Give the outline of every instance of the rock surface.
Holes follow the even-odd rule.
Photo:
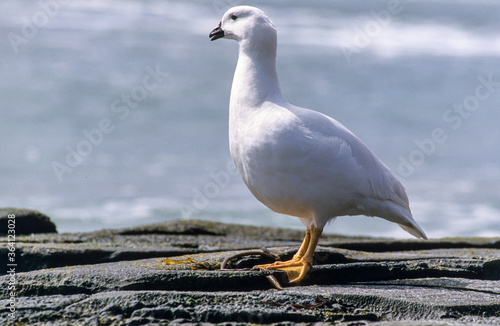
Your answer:
[[[9,225],[14,230],[16,235],[20,235],[46,233],[57,233],[56,225],[51,221],[49,217],[42,213],[34,210],[14,208],[0,208],[0,235],[8,235]]]
[[[230,260],[226,270],[220,270],[222,261],[229,256],[264,246],[282,259],[289,259],[295,252],[303,237],[302,231],[185,220],[117,230],[104,230],[91,233],[31,235],[16,238],[16,267],[8,267],[8,249],[1,247],[0,262],[8,268],[0,280],[0,325],[141,325],[150,323],[160,325],[191,323],[207,325],[221,323],[225,325],[263,324],[292,325],[296,324],[383,325],[500,325],[500,239],[472,239],[404,240],[360,238],[323,235],[315,255],[315,266],[300,286],[289,286],[285,273],[278,271],[270,272],[283,287],[283,292],[274,288],[262,271],[249,269],[255,264],[273,261],[259,255],[248,255]]]

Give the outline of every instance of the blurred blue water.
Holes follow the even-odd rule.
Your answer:
[[[258,225],[302,227],[298,219],[272,213],[251,196],[230,162],[227,135],[228,98],[237,55],[237,43],[224,40],[209,42],[208,35],[226,9],[242,1],[116,1],[22,1],[0,3],[0,96],[2,100],[0,111],[0,206],[29,207],[43,211],[54,219],[60,232],[68,232],[127,226],[180,218],[197,218]],[[309,1],[247,1],[267,11],[279,32],[278,70],[284,94],[292,103],[326,113],[349,127],[399,176],[406,187],[415,218],[431,237],[452,236],[500,236],[500,109],[500,3],[492,1],[463,1],[451,4],[447,1]],[[338,218],[326,231],[347,234],[406,237],[405,232],[383,220],[363,217]]]

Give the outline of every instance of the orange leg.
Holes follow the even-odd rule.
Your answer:
[[[299,250],[291,260],[284,262],[278,261],[274,263],[255,266],[259,268],[277,270],[285,270],[291,283],[295,283],[301,281],[305,277],[312,266],[314,252],[323,230],[312,226],[311,229],[306,230],[306,234],[303,242]]]

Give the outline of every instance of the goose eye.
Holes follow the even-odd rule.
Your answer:
[[[229,17],[233,20],[236,20],[238,17],[235,15],[231,15],[231,17]]]

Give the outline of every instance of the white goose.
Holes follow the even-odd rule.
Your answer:
[[[239,43],[239,56],[231,90],[229,117],[229,138],[231,155],[245,183],[256,198],[273,211],[298,217],[306,228],[306,236],[293,260],[258,266],[262,268],[286,270],[293,283],[302,280],[312,266],[314,252],[325,224],[340,215],[363,215],[380,217],[395,223],[414,236],[426,239],[425,233],[413,219],[404,187],[384,164],[350,131],[334,119],[315,111],[295,106],[287,102],[281,94],[276,68],[277,33],[273,24],[261,9],[247,6],[239,6],[227,10],[218,26],[208,35],[212,41],[220,38],[233,39]]]

